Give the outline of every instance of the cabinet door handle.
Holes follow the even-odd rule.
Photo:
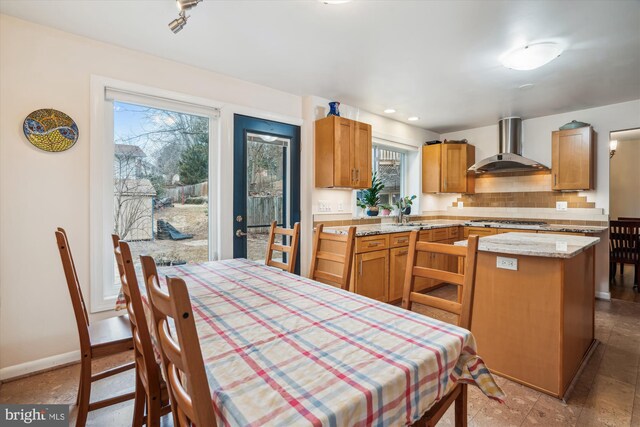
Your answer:
[[[359,169],[356,169],[356,181],[359,182],[360,180],[360,173]]]
[[[401,251],[396,254],[399,256],[400,256],[408,254],[408,251]]]
[[[557,174],[554,174],[554,187],[557,186]]]
[[[369,242],[368,245],[368,247],[372,247],[377,246],[383,244],[380,242]]]
[[[396,243],[404,243],[408,242],[408,238],[400,238],[402,239],[398,239],[397,238]]]
[[[362,271],[363,261],[364,260],[360,259],[359,266],[359,275],[362,276]]]

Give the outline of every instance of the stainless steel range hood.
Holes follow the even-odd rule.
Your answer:
[[[522,120],[518,117],[503,118],[499,122],[499,154],[483,159],[472,166],[467,170],[479,173],[499,173],[519,171],[531,171],[548,170],[548,168],[536,161],[526,158],[521,155],[522,151]]]

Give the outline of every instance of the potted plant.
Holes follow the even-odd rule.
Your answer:
[[[372,179],[372,186],[369,188],[362,191],[361,197],[357,199],[357,204],[359,208],[366,209],[367,216],[377,216],[379,211],[378,206],[380,202],[380,192],[384,189],[384,185],[378,178],[376,173],[374,173]]]
[[[392,205],[388,204],[381,204],[378,206],[380,210],[380,214],[383,216],[389,216],[393,207]]]
[[[413,201],[417,197],[414,195],[410,196],[406,196],[398,200],[395,205],[398,207],[400,213],[404,214],[405,215],[409,215],[411,212],[411,208]]]

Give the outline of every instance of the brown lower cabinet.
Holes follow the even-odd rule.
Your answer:
[[[361,236],[356,238],[354,261],[350,288],[356,293],[381,301],[395,303],[400,301],[402,297],[408,252],[409,233],[393,233],[386,235]],[[459,239],[458,236],[462,234],[460,227],[450,227],[437,229],[420,231],[419,241],[426,241],[451,244]],[[422,266],[453,271],[457,271],[458,265],[456,258],[444,255],[420,254],[417,263]],[[417,278],[415,287],[417,291],[423,291],[441,284],[431,279]]]

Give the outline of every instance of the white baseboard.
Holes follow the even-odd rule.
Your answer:
[[[80,353],[79,349],[74,351],[52,356],[7,367],[0,369],[0,381],[5,381],[14,378],[53,368],[59,366],[79,361],[80,359]]]
[[[596,291],[595,296],[598,299],[609,301],[611,300],[611,296],[610,292],[608,292]]]

